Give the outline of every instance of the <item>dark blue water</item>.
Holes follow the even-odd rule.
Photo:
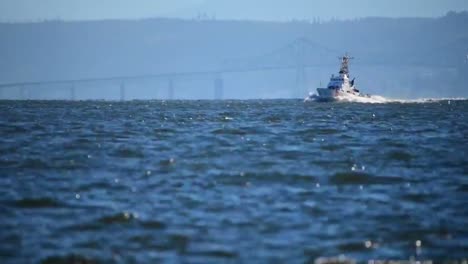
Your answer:
[[[371,259],[413,259],[427,260],[462,259],[468,257],[468,100],[410,103],[363,104],[355,103],[304,103],[298,100],[253,100],[249,101],[144,101],[121,102],[0,101],[0,263],[7,263],[141,263],[308,263],[320,257],[344,256],[362,262]]]

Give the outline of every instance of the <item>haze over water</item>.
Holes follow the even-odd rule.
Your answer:
[[[438,260],[467,258],[468,233],[465,227],[468,221],[467,140],[467,100],[444,100],[374,104],[350,103],[307,103],[297,100],[158,101],[109,102],[89,101],[74,102],[58,101],[0,101],[0,205],[2,212],[0,219],[0,263],[58,263],[85,260],[102,263],[247,263],[308,263],[319,257],[344,255],[359,261],[374,259],[427,259]]]
[[[134,263],[375,263],[369,260],[385,260],[389,263],[468,263],[468,251],[468,49],[468,0],[137,0],[0,0],[0,264],[33,263],[49,264]],[[315,88],[336,87],[344,84],[336,102],[316,103]]]

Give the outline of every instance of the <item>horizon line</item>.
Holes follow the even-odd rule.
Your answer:
[[[317,16],[309,18],[294,18],[273,20],[267,19],[234,18],[219,18],[215,16],[197,17],[186,17],[164,16],[149,16],[137,18],[138,17],[106,18],[97,18],[65,19],[60,17],[54,18],[40,18],[30,19],[4,20],[0,19],[0,24],[33,24],[57,22],[71,23],[82,22],[94,22],[117,21],[122,21],[135,22],[147,20],[177,20],[184,21],[207,22],[249,22],[272,23],[297,23],[320,24],[334,22],[345,22],[379,18],[384,19],[439,19],[447,16],[451,14],[463,15],[464,14],[468,15],[468,10],[461,10],[459,11],[449,10],[445,14],[437,16],[377,16],[373,15],[349,18],[340,18],[334,17],[324,18]]]

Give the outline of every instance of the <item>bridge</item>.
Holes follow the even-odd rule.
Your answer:
[[[198,71],[174,72],[160,73],[141,75],[115,76],[91,78],[83,78],[60,80],[30,81],[4,83],[0,83],[0,99],[5,88],[19,88],[19,95],[17,99],[27,100],[31,90],[47,85],[59,85],[64,89],[69,89],[69,100],[76,100],[77,88],[80,85],[105,82],[116,83],[118,84],[121,102],[126,100],[126,84],[131,81],[138,80],[155,80],[167,82],[167,99],[174,99],[177,81],[188,78],[200,78],[212,80],[214,99],[223,99],[225,82],[222,76],[232,73],[239,73],[269,71],[288,70],[295,70],[295,96],[300,97],[306,95],[306,69],[313,67],[330,66],[340,52],[320,45],[304,37],[302,37],[276,49],[257,56],[246,58],[226,59],[222,61],[217,69]]]

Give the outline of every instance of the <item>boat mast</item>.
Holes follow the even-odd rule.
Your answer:
[[[349,61],[354,58],[347,55],[344,55],[344,56],[340,58],[341,62],[341,67],[339,73],[340,74],[344,74],[349,75]]]

